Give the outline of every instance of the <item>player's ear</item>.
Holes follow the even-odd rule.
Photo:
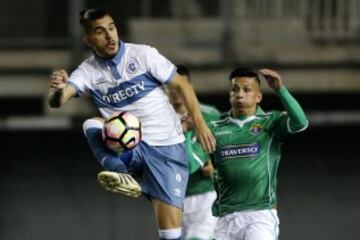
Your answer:
[[[260,103],[262,99],[263,95],[262,91],[259,91],[257,94],[256,99],[256,103]]]
[[[83,40],[86,45],[86,46],[91,47],[91,43],[88,35],[86,33],[83,37]]]

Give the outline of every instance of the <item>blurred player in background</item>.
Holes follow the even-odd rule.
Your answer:
[[[192,125],[192,122],[183,99],[176,89],[175,90],[170,88],[169,93],[170,100],[179,116],[182,120],[184,130],[186,138],[186,147],[189,163],[189,179],[186,191],[186,197],[184,202],[183,219],[183,228],[182,239],[191,240],[207,240],[212,239],[217,219],[212,215],[211,208],[216,197],[216,193],[214,189],[212,177],[214,169],[210,160],[209,154],[204,151],[196,140],[196,135]],[[220,112],[212,106],[200,104],[200,107],[205,120],[209,123],[220,118]],[[182,76],[191,82],[189,70],[184,66],[178,64],[177,69],[178,74]]]
[[[276,208],[277,200],[276,192],[277,186],[277,170],[281,155],[280,148],[287,136],[304,130],[309,123],[301,107],[284,86],[280,75],[276,72],[268,69],[262,69],[259,73],[266,79],[268,86],[274,90],[281,100],[286,112],[273,111],[265,113],[258,105],[262,99],[262,95],[258,73],[250,69],[242,68],[236,68],[230,75],[230,93],[229,98],[232,108],[228,117],[215,123],[211,127],[216,140],[216,148],[214,162],[216,171],[214,179],[217,194],[217,198],[213,206],[213,214],[219,217],[215,232],[215,240],[273,240],[278,239],[279,229],[279,221]]]
[[[142,193],[148,197],[152,202],[159,231],[160,239],[180,239],[182,210],[188,176],[188,169],[183,135],[180,122],[161,85],[168,84],[180,92],[194,122],[198,138],[206,151],[214,150],[215,141],[202,116],[196,96],[191,85],[182,77],[176,73],[176,67],[154,48],[144,45],[125,43],[119,39],[116,26],[110,14],[104,10],[90,9],[80,12],[80,23],[84,30],[84,41],[93,51],[92,56],[86,59],[69,77],[65,70],[59,70],[52,73],[49,94],[49,103],[51,107],[60,107],[71,99],[86,92],[90,94],[104,118],[115,112],[122,111],[130,112],[139,118],[142,124],[142,142],[134,149],[118,155],[106,148],[102,140],[101,134],[104,119],[100,118],[88,119],[84,124],[84,133],[96,158],[107,171],[101,172],[98,176],[99,181],[107,190],[135,197]],[[132,176],[141,176],[139,184]]]

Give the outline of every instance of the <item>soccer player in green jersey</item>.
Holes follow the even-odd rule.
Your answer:
[[[181,96],[175,89],[169,89],[169,96],[170,100],[173,105],[176,112],[182,120],[183,129],[186,137],[186,148],[189,165],[189,179],[186,192],[186,197],[184,202],[183,217],[182,239],[187,240],[208,240],[212,239],[217,220],[213,215],[212,217],[211,207],[216,197],[216,193],[214,189],[212,178],[214,169],[211,162],[209,154],[203,150],[201,146],[196,140],[196,136],[192,126],[192,122],[188,115],[188,111]],[[201,111],[205,120],[208,124],[212,121],[218,120],[220,117],[220,113],[215,107],[208,105],[200,104]],[[185,66],[179,65],[177,67],[177,73],[182,76],[190,82],[191,82],[189,70]]]
[[[277,198],[276,194],[277,184],[277,170],[281,155],[280,148],[287,136],[305,130],[309,124],[301,107],[284,86],[281,77],[277,72],[267,69],[261,69],[258,73],[251,69],[237,68],[230,75],[230,89],[229,100],[232,107],[229,116],[222,120],[216,122],[210,127],[216,139],[216,148],[214,160],[214,164],[216,171],[214,179],[217,194],[217,198],[213,206],[213,214],[219,217],[215,232],[215,239],[220,240],[274,240],[278,238],[279,230],[279,221],[276,210]],[[264,112],[259,105],[262,99],[262,93],[260,86],[259,74],[264,77],[269,87],[275,91],[285,108],[284,112],[278,111]]]

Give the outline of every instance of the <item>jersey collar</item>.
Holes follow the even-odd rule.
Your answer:
[[[230,116],[230,121],[240,126],[241,127],[245,126],[243,125],[245,124],[252,121],[252,120],[256,119],[256,116],[255,115],[251,115],[253,116],[249,116],[244,118],[239,117],[241,118],[234,118]]]
[[[116,55],[112,58],[103,58],[96,55],[95,53],[93,54],[97,62],[104,66],[106,66],[110,65],[109,62],[111,62],[116,65],[119,65],[124,54],[125,50],[125,44],[121,39],[119,43],[120,47]]]
[[[265,114],[265,113],[260,106],[257,106],[255,114],[250,116],[242,116],[242,115],[238,117],[235,118],[233,115],[233,111],[231,109],[228,113],[229,117],[233,118],[234,119],[244,120],[246,119],[254,116],[255,117],[260,116]]]
[[[234,111],[230,110],[229,115],[229,120],[234,123],[242,127],[247,123],[252,121],[257,118],[257,117],[265,114],[263,110],[262,110],[260,106],[257,106],[257,108],[255,114],[250,116],[240,116],[236,118],[233,117],[233,112]]]
[[[265,113],[260,106],[257,106],[256,112],[255,115],[258,116],[264,115]]]

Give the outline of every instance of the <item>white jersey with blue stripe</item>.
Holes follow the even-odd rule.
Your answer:
[[[146,45],[133,44],[121,42],[119,51],[112,61],[116,63],[116,70],[109,68],[109,60],[101,59],[94,55],[83,61],[81,65],[70,75],[68,83],[76,88],[78,95],[88,91],[101,113],[105,118],[117,111],[126,111],[130,112],[139,118],[142,124],[142,139],[150,145],[161,146],[177,144],[184,141],[184,138],[180,122],[162,86],[171,80],[176,72],[176,66],[159,53],[156,49]],[[113,71],[118,71],[115,75]]]

